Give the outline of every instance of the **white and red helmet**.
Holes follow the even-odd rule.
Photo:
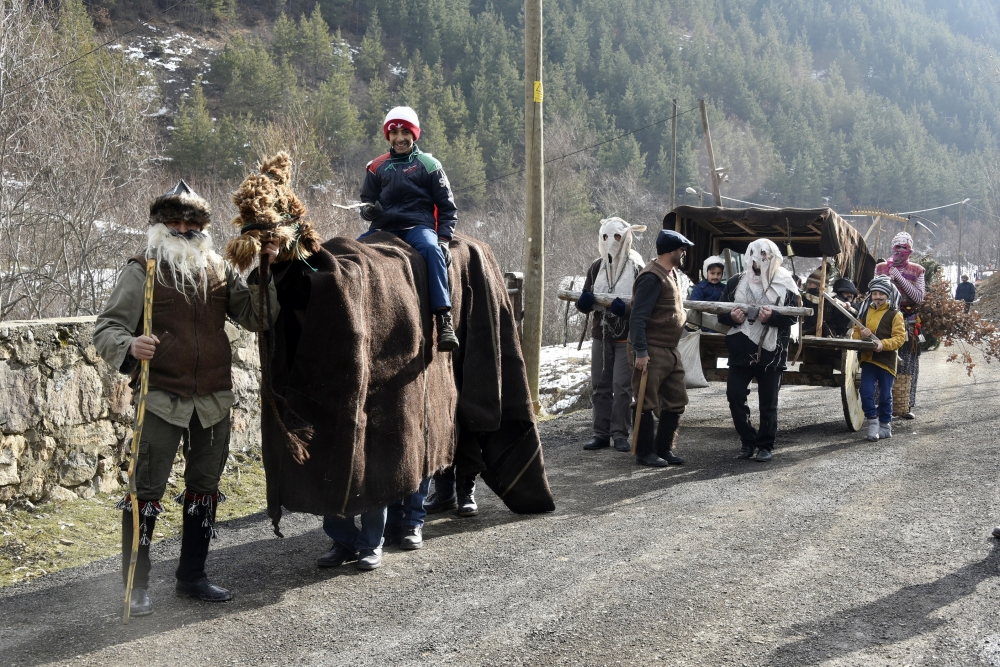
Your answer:
[[[389,111],[384,120],[383,129],[386,140],[388,140],[390,131],[396,128],[404,128],[409,130],[413,135],[415,141],[420,139],[420,127],[419,120],[416,113],[411,107],[402,106],[393,108]]]

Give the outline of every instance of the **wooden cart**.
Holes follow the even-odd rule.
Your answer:
[[[770,238],[787,256],[789,246],[796,257],[822,258],[821,271],[824,277],[835,266],[841,276],[851,279],[857,286],[866,286],[873,276],[876,263],[860,234],[831,209],[738,209],[680,206],[665,217],[663,227],[675,229],[694,242],[686,264],[689,277],[695,282],[699,281],[702,264],[707,257],[725,253],[742,257],[749,243],[760,238]],[[782,384],[834,387],[840,388],[845,421],[852,432],[860,429],[864,420],[859,391],[860,378],[859,351],[875,348],[873,342],[817,336],[803,336],[801,342],[791,342],[788,356],[790,362],[799,362],[798,369],[784,372]],[[717,367],[718,359],[728,357],[724,333],[701,333],[701,364],[708,381],[726,381],[729,369]],[[817,317],[817,331],[822,333],[824,311],[830,312],[821,300]]]

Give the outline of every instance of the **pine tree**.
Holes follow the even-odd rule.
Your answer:
[[[273,30],[273,36],[271,44],[271,51],[277,63],[293,60],[299,52],[299,32],[295,22],[288,18],[287,14],[283,13],[278,17]]]
[[[314,6],[312,14],[308,18],[304,17],[299,21],[299,38],[298,53],[303,74],[312,80],[325,80],[333,66],[334,54],[329,27],[322,15],[319,3]],[[337,39],[338,43],[343,40]]]
[[[172,160],[174,170],[181,174],[204,174],[213,170],[217,147],[213,124],[207,106],[200,77],[198,77],[188,97],[182,99],[176,119],[168,154]]]
[[[370,80],[379,75],[383,71],[386,53],[383,44],[383,34],[377,9],[373,9],[365,34],[361,43],[360,53],[357,59],[357,72],[363,79]]]

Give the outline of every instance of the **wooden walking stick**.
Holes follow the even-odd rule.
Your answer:
[[[130,605],[133,582],[137,561],[140,537],[139,524],[139,502],[137,496],[137,486],[135,478],[141,433],[144,420],[146,399],[148,391],[149,360],[142,360],[140,374],[140,391],[136,409],[136,415],[131,446],[131,455],[128,472],[128,481],[132,512],[133,533],[130,560],[125,593],[123,624],[127,625],[130,619]],[[147,259],[143,307],[143,336],[149,337],[151,333],[151,317],[156,259]]]
[[[580,337],[577,350],[579,351],[582,349],[582,345],[585,339],[589,326],[590,319],[591,313],[587,312],[583,328]]]
[[[645,397],[648,374],[648,363],[643,369],[640,382],[639,393],[636,399],[636,410],[632,440],[631,451],[631,455],[636,455],[641,416]]]

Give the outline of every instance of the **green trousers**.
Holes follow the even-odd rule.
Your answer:
[[[187,428],[171,424],[147,411],[142,429],[136,473],[137,494],[140,501],[162,500],[178,448],[182,444],[185,461],[184,479],[186,490],[199,494],[214,494],[218,492],[219,483],[229,452],[231,419],[229,415],[210,428],[203,428],[195,410]]]

